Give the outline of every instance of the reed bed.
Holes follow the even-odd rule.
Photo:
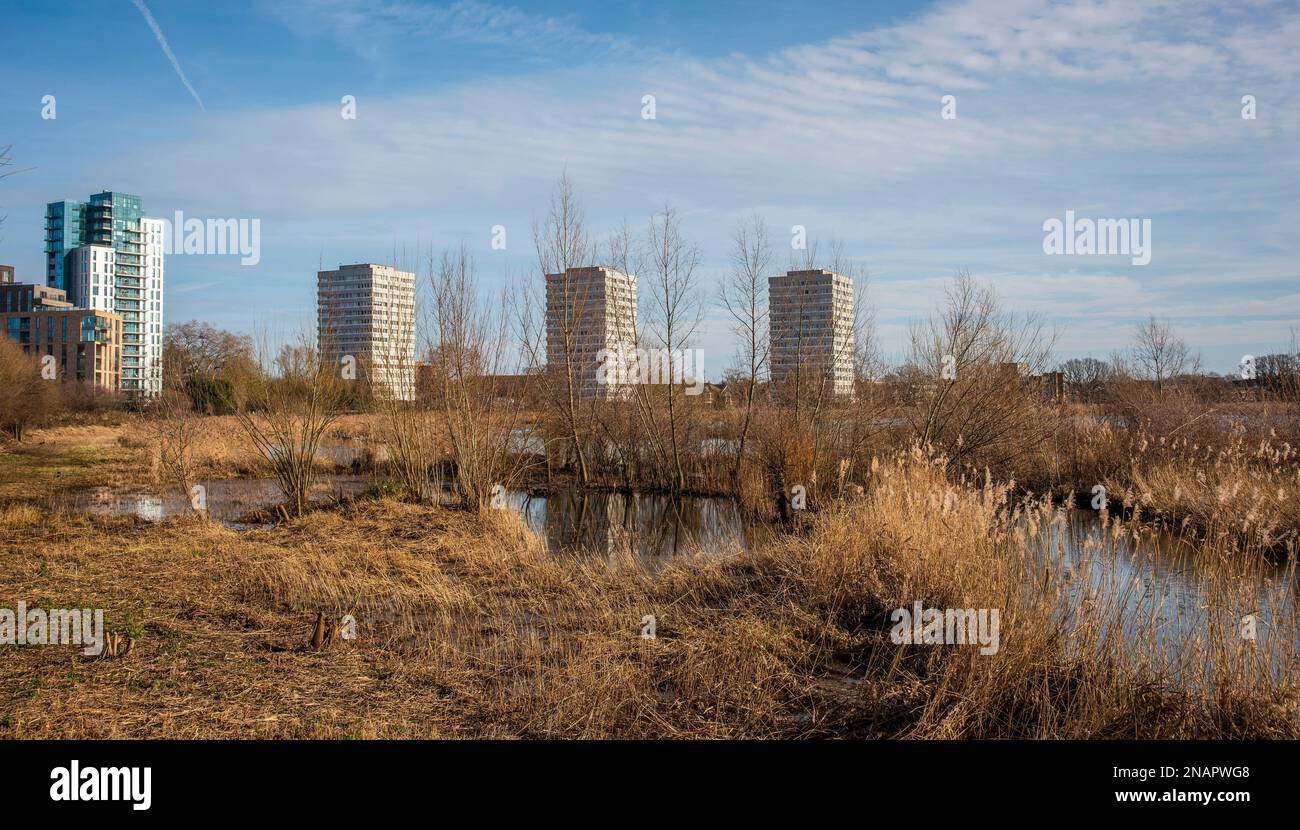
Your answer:
[[[1103,532],[1066,555],[1064,506],[1049,499],[1019,499],[1012,484],[960,478],[941,459],[915,449],[867,463],[864,495],[832,502],[801,531],[753,551],[702,550],[650,567],[619,548],[606,556],[562,556],[546,551],[513,513],[464,511],[388,500],[362,500],[243,533],[183,517],[158,523],[68,515],[38,503],[12,502],[0,508],[1,595],[57,607],[104,607],[110,629],[132,633],[139,645],[130,659],[90,660],[67,648],[2,647],[0,734],[10,737],[1076,738],[1294,738],[1300,735],[1293,562],[1282,584],[1263,578],[1264,556],[1250,538],[1187,536],[1185,562],[1204,576],[1208,608],[1170,628],[1164,583],[1133,566],[1152,550],[1151,526],[1140,512],[1107,517]],[[1000,648],[987,656],[973,647],[894,643],[890,612],[918,601],[929,607],[1000,609]],[[358,637],[316,651],[308,643],[316,614],[353,616]],[[1269,609],[1269,627],[1254,641],[1239,636],[1241,615]],[[647,616],[655,619],[655,638],[643,637]]]

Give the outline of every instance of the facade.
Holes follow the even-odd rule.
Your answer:
[[[603,266],[568,268],[563,274],[546,274],[547,369],[550,373],[565,372],[567,352],[574,368],[575,382],[581,398],[618,398],[624,391],[615,384],[599,382],[601,377],[600,352],[604,350],[632,349],[636,339],[637,278]]]
[[[41,358],[52,355],[60,381],[87,383],[104,390],[115,391],[120,389],[123,321],[118,315],[107,311],[70,308],[42,307],[28,310],[0,313],[0,322],[9,338],[22,347],[25,353]]]
[[[144,217],[139,196],[108,191],[92,195],[87,202],[63,201],[46,205],[46,249],[47,285],[66,292],[68,301],[76,307],[111,312],[122,318],[121,390],[130,395],[152,396],[161,392],[162,378],[163,297],[164,273],[163,220]]]
[[[769,278],[769,317],[771,352],[771,376],[775,385],[797,379],[802,384],[821,378],[829,383],[831,392],[838,396],[852,396],[854,391],[854,292],[852,278],[822,269],[789,271],[784,275]]]
[[[1064,373],[1059,371],[1050,371],[1033,378],[1040,384],[1045,399],[1059,403],[1066,399],[1066,385]]]
[[[339,366],[348,354],[357,360],[358,378],[367,378],[375,394],[390,396],[400,400],[412,400],[415,394],[415,363],[414,318],[415,275],[389,266],[374,264],[341,265],[337,270],[318,272],[318,344],[322,363]]]
[[[116,296],[116,257],[113,247],[98,245],[84,245],[73,249],[67,256],[70,261],[67,279],[69,295],[79,298],[80,307],[111,311],[115,308]]]
[[[45,221],[46,283],[51,287],[67,291],[65,267],[67,254],[70,250],[87,242],[85,222],[87,209],[86,203],[77,201],[61,201],[47,204]]]
[[[14,266],[0,264],[0,285],[11,284],[15,282],[15,270]]]
[[[66,301],[65,292],[46,286],[22,283],[0,282],[0,313],[21,312],[50,309],[62,309],[71,308],[72,304]]]

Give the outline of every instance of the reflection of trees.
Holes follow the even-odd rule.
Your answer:
[[[551,550],[611,556],[624,551],[642,558],[665,557],[687,552],[701,543],[717,543],[734,538],[743,538],[739,513],[724,515],[711,500],[663,495],[586,492],[564,492],[549,497],[541,504],[545,538]],[[524,505],[525,511],[536,520],[539,515],[530,498]]]

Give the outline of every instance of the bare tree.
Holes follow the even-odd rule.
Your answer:
[[[4,169],[12,166],[11,154],[12,150],[12,145],[0,146],[0,180],[24,171],[20,170],[8,170]],[[0,227],[2,227],[7,217],[6,215],[0,213]]]
[[[1157,392],[1163,392],[1166,383],[1182,374],[1188,367],[1191,358],[1187,343],[1178,336],[1167,322],[1160,322],[1153,315],[1135,327],[1132,357],[1136,370],[1147,380],[1154,381]]]
[[[253,371],[256,359],[252,339],[247,336],[235,334],[195,320],[179,324],[169,324],[165,330],[163,346],[163,387],[188,395],[194,407],[208,414],[214,414],[221,401],[230,397],[233,386],[242,384]]]
[[[606,400],[593,409],[606,447],[614,453],[624,484],[631,489],[639,483],[641,475],[648,466],[647,457],[659,459],[661,446],[646,416],[640,390],[620,389],[608,395]],[[624,220],[608,237],[605,244],[605,264],[622,274],[635,276],[643,272],[644,246]],[[613,338],[626,350],[638,350],[644,345],[636,309],[632,308],[606,316],[606,325],[612,322],[615,328]],[[621,370],[633,368],[619,365]]]
[[[394,290],[386,301],[373,303],[371,314],[380,335],[370,342],[371,356],[366,367],[367,383],[375,408],[379,414],[387,455],[388,467],[403,497],[413,502],[436,496],[436,488],[430,477],[439,457],[438,435],[440,428],[431,410],[436,396],[422,380],[416,358],[417,287],[413,284],[409,303],[404,289],[406,276],[394,275]],[[399,272],[407,271],[405,252],[401,257],[394,251],[392,261]],[[430,281],[432,285],[432,253],[429,257]],[[427,346],[425,352],[432,355],[432,346]]]
[[[1292,328],[1289,351],[1264,355],[1256,359],[1256,379],[1259,385],[1281,401],[1292,403],[1300,402],[1300,330]]]
[[[912,328],[909,360],[912,380],[923,397],[914,422],[915,436],[922,445],[938,445],[953,462],[980,453],[1001,460],[1012,458],[1040,444],[1051,435],[1051,419],[1040,416],[1041,396],[1027,380],[1028,375],[1041,373],[1049,363],[1055,336],[1047,332],[1039,319],[1031,314],[1020,320],[1001,311],[993,288],[978,285],[968,272],[962,271],[945,291],[945,304],[938,316]]]
[[[162,393],[150,403],[147,429],[155,445],[156,484],[175,486],[184,497],[189,498],[194,477],[193,447],[197,438],[198,426],[191,399],[184,389],[173,385],[165,385]],[[196,508],[195,512],[201,517],[206,517],[206,513]]]
[[[314,480],[316,455],[326,432],[342,413],[347,389],[337,367],[324,364],[318,352],[302,337],[296,343],[283,346],[274,364],[279,375],[273,375],[264,367],[234,392],[233,408],[238,422],[254,446],[270,465],[289,510],[295,515],[303,515],[308,508],[310,491]]]
[[[556,340],[524,340],[525,348],[532,344],[531,364],[538,367],[542,362],[535,350],[543,341],[548,343],[545,358],[547,389],[551,402],[559,413],[576,462],[580,482],[585,486],[591,481],[586,452],[590,416],[582,411],[587,368],[579,341],[584,318],[588,315],[589,298],[585,281],[571,279],[570,269],[588,265],[592,252],[586,232],[583,211],[566,172],[561,177],[552,192],[548,214],[542,222],[533,224],[533,236],[539,269],[549,299],[553,299],[558,313],[534,328],[543,331],[553,328],[557,335]],[[529,303],[535,312],[546,314],[552,302]],[[550,274],[558,275],[554,283],[545,279]]]
[[[463,243],[457,250],[444,253],[436,269],[431,269],[434,339],[431,363],[438,402],[444,416],[448,439],[455,461],[455,487],[462,504],[478,511],[490,507],[493,488],[509,488],[528,467],[524,450],[528,442],[521,413],[514,406],[501,411],[494,406],[504,392],[499,385],[508,337],[508,320],[504,295],[495,305],[496,311],[484,310],[479,304],[473,261]]]
[[[664,210],[650,218],[645,245],[649,288],[647,302],[649,311],[645,341],[658,350],[659,369],[666,370],[667,384],[639,385],[638,389],[643,411],[653,425],[658,421],[657,390],[662,385],[668,442],[658,441],[671,470],[673,490],[685,490],[687,483],[683,454],[685,435],[683,390],[678,385],[703,379],[688,379],[683,376],[684,366],[677,361],[689,346],[701,320],[702,312],[695,272],[700,260],[698,248],[683,237],[678,216],[673,208],[665,206]]]
[[[246,335],[237,335],[197,320],[167,325],[164,337],[164,349],[167,356],[168,374],[175,375],[177,382],[183,383],[186,378],[196,375],[216,376],[231,362],[242,360],[252,361],[254,357],[253,340]]]
[[[35,356],[27,354],[4,333],[0,333],[0,427],[9,433],[17,441],[22,442],[26,427],[46,414],[57,398],[57,381],[42,377],[41,365]]]
[[[1091,357],[1066,360],[1058,369],[1072,394],[1079,400],[1085,402],[1097,402],[1106,383],[1114,374],[1112,366],[1106,362]]]
[[[767,279],[772,257],[766,224],[760,215],[755,214],[739,221],[733,233],[732,267],[722,284],[720,294],[722,303],[734,321],[733,332],[740,340],[740,351],[738,357],[740,381],[743,385],[744,414],[731,473],[733,488],[737,484],[753,419],[757,386],[768,364],[770,347],[768,326]]]

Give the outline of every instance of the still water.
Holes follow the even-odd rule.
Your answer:
[[[507,493],[507,503],[552,550],[607,556],[626,551],[645,558],[659,558],[692,551],[715,553],[748,548],[766,533],[766,529],[745,524],[736,505],[726,498],[672,497],[657,494],[589,493],[563,492],[540,497],[514,491]],[[210,518],[236,529],[246,529],[257,524],[248,514],[273,507],[281,497],[274,478],[203,481]],[[134,515],[149,521],[190,512],[191,502],[178,491],[163,495],[150,492],[120,492],[102,487],[73,491],[68,505],[74,511],[102,515]],[[313,502],[359,495],[375,483],[369,476],[319,476],[312,493]]]
[[[1205,569],[1198,566],[1193,550],[1170,534],[1155,532],[1138,544],[1127,538],[1111,546],[1101,542],[1108,533],[1092,510],[1071,510],[1049,530],[1052,547],[1075,576],[1061,613],[1078,614],[1087,596],[1099,596],[1122,604],[1125,638],[1155,638],[1173,649],[1190,637],[1205,632],[1210,616],[1235,621],[1247,613],[1258,617],[1260,646],[1277,632],[1293,638],[1299,593],[1293,566],[1263,563],[1254,575],[1250,601],[1240,607],[1223,608],[1210,599]],[[553,552],[602,558],[632,553],[651,568],[683,553],[717,554],[754,548],[774,533],[769,528],[747,524],[729,499],[645,494],[560,492],[543,496],[511,491],[507,500]],[[102,487],[71,492],[68,504],[72,510],[101,515],[135,515],[151,521],[188,512],[191,503],[180,494],[120,493]],[[280,495],[272,478],[205,481],[209,516],[239,530],[256,525],[249,513],[275,505]],[[322,476],[313,491],[314,501],[358,495],[373,485],[374,479],[364,476]]]
[[[1138,542],[1127,536],[1113,543],[1107,541],[1115,527],[1104,527],[1095,510],[1077,509],[1065,512],[1064,521],[1048,528],[1049,543],[1059,552],[1058,563],[1067,567],[1073,579],[1058,612],[1070,625],[1083,615],[1089,604],[1112,603],[1119,606],[1124,638],[1144,641],[1177,665],[1180,651],[1191,639],[1241,638],[1246,616],[1254,617],[1254,640],[1260,654],[1297,653],[1296,613],[1300,606],[1300,588],[1295,567],[1284,562],[1252,558],[1245,569],[1238,563],[1205,563],[1197,546],[1165,530],[1146,531]],[[1272,649],[1273,638],[1285,638],[1277,652]],[[1260,669],[1283,670],[1276,663]],[[1218,582],[1218,590],[1211,590],[1211,581]]]

